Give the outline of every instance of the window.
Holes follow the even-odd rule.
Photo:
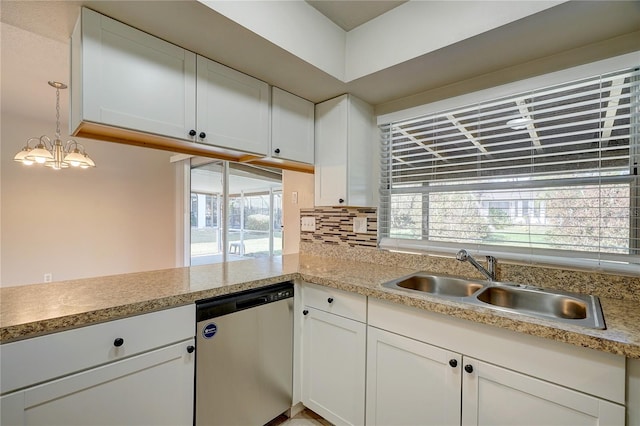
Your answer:
[[[282,254],[282,179],[280,171],[243,164],[200,158],[192,158],[190,178],[191,185],[190,238],[190,264],[195,265],[242,259],[244,257],[255,257]],[[224,212],[225,198],[229,208]],[[229,170],[225,180],[225,168]]]
[[[380,223],[382,247],[423,247],[447,252],[464,247],[494,253],[499,256],[523,259],[522,255],[552,256],[561,263],[576,263],[578,259],[618,262],[623,270],[626,265],[637,272],[640,251],[638,159],[640,155],[640,71],[635,67],[463,106],[434,112],[416,118],[397,120],[381,125],[381,190]]]

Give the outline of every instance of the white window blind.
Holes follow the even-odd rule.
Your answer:
[[[639,217],[640,199],[638,168],[640,153],[640,73],[636,67],[424,116],[381,125],[381,177],[380,232],[382,247],[463,247],[495,252],[535,254],[566,258],[621,262],[635,267],[639,263],[640,243]]]

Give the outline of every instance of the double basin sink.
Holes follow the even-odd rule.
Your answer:
[[[421,272],[385,283],[383,287],[414,293],[422,293],[483,307],[532,317],[555,320],[564,323],[597,329],[604,329],[605,325],[599,299],[595,296],[544,289],[519,284],[487,281],[471,280],[453,277],[432,275]]]

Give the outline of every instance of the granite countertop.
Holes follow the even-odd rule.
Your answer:
[[[63,330],[192,303],[197,300],[299,278],[309,282],[356,293],[409,306],[537,336],[634,358],[640,358],[640,310],[635,301],[600,298],[607,330],[595,330],[516,315],[421,294],[413,295],[397,290],[382,288],[382,283],[413,273],[413,269],[309,255],[304,254],[255,259],[224,263],[43,284],[4,288],[0,289],[0,344]]]

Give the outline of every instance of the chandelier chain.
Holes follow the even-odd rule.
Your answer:
[[[60,139],[60,133],[61,135],[60,126],[60,115],[59,94],[59,88],[56,87],[56,135],[55,133],[56,139]]]

